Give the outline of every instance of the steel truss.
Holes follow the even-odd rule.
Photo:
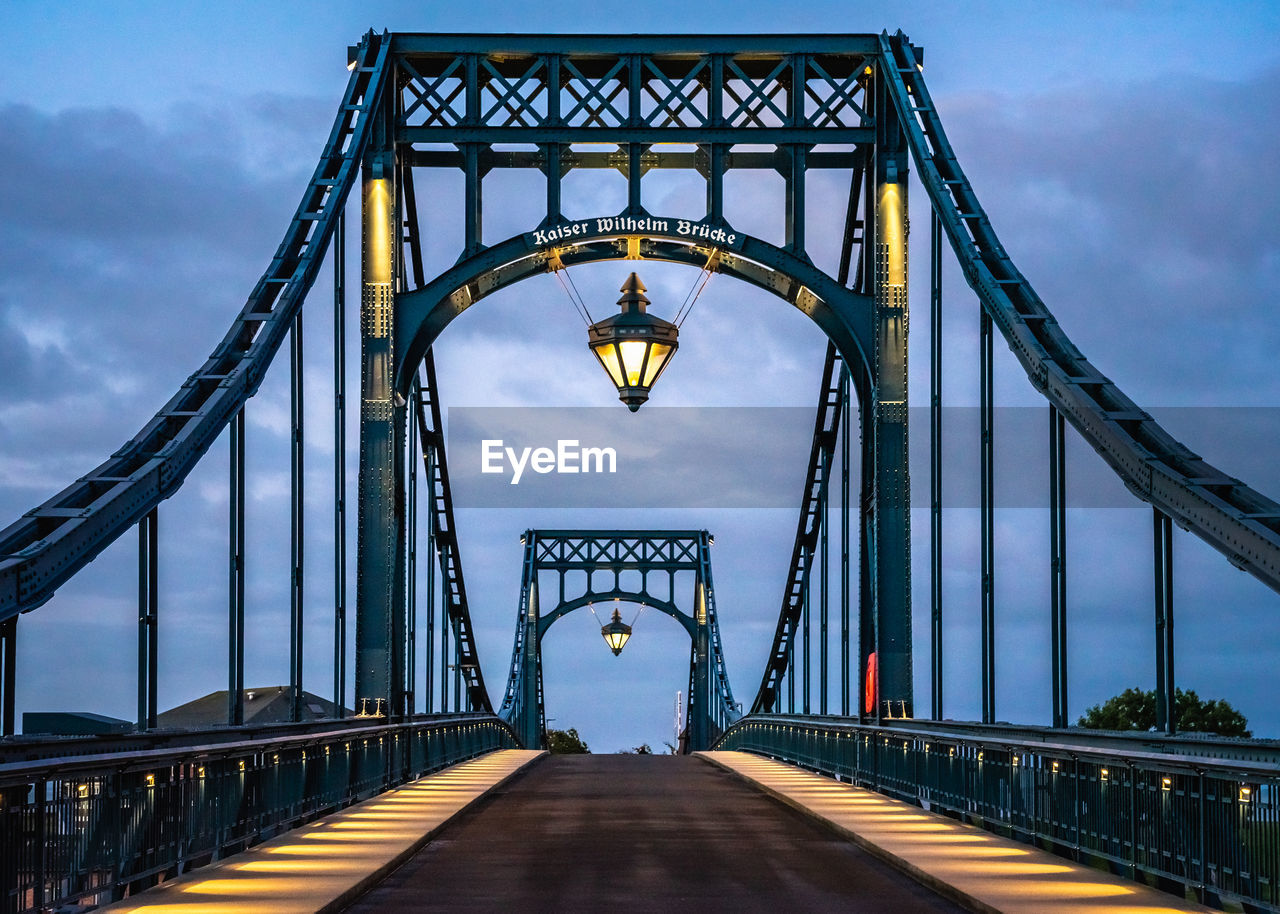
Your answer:
[[[1191,891],[1202,903],[1231,910],[1280,912],[1280,860],[1259,845],[1256,836],[1280,827],[1280,744],[1185,734],[1175,739],[1156,734],[1085,732],[1005,725],[970,725],[947,722],[896,722],[873,725],[820,716],[753,715],[732,725],[715,746],[721,750],[744,750],[779,759],[919,805],[930,810],[1163,889],[1182,899]]]
[[[687,707],[688,735],[682,742],[687,752],[705,749],[741,713],[730,688],[717,619],[710,556],[711,536],[705,531],[642,531],[526,530],[522,537],[524,548],[522,579],[509,677],[499,716],[510,723],[526,746],[544,745],[546,736],[542,676],[541,640],[552,624],[563,616],[582,607],[623,601],[653,608],[676,619],[691,637],[690,676]],[[692,611],[687,613],[678,608],[676,577],[681,573],[693,573]],[[554,606],[543,613],[540,578],[543,572],[557,575]],[[630,570],[640,574],[639,588],[625,587],[621,576]],[[572,575],[584,575],[585,587],[571,591],[566,580]],[[597,585],[597,575],[603,573],[607,587]]]
[[[453,36],[368,34],[350,53],[351,76],[323,153],[276,254],[213,354],[142,430],[104,463],[0,532],[0,724],[13,732],[17,614],[42,606],[58,587],[128,530],[139,527],[139,723],[154,720],[157,629],[166,612],[156,605],[157,506],[176,490],[225,428],[231,426],[228,677],[235,695],[244,677],[244,409],[291,332],[362,170],[362,367],[356,699],[402,715],[410,691],[414,545],[407,506],[410,420],[421,434],[448,621],[470,708],[489,707],[472,640],[439,431],[438,392],[430,371],[417,382],[433,342],[459,312],[518,280],[579,263],[628,258],[657,259],[710,268],[764,288],[810,317],[831,341],[797,539],[774,643],[754,709],[776,709],[783,672],[793,670],[796,623],[803,618],[809,569],[826,536],[813,519],[816,492],[824,515],[834,438],[841,423],[847,450],[851,401],[856,397],[862,440],[858,525],[860,671],[876,653],[875,709],[912,715],[906,413],[906,185],[912,159],[930,200],[936,237],[931,256],[933,317],[941,309],[940,248],[944,235],[981,302],[985,378],[996,330],[1050,405],[1054,724],[1067,722],[1065,483],[1061,458],[1066,424],[1088,442],[1137,496],[1153,506],[1159,675],[1166,730],[1172,727],[1173,670],[1172,523],[1188,528],[1270,588],[1280,591],[1280,505],[1207,463],[1176,441],[1082,356],[1006,254],[946,138],[923,78],[920,52],[901,35],[769,36]],[[423,275],[413,172],[427,167],[461,170],[466,181],[459,262],[434,279]],[[852,171],[841,268],[834,278],[815,266],[805,250],[806,174],[821,167]],[[485,242],[482,201],[484,175],[501,168],[537,169],[545,178],[545,214],[521,236]],[[731,168],[776,170],[785,182],[784,242],[774,246],[726,223],[724,177]],[[561,208],[564,175],[583,169],[617,169],[628,181],[627,206],[622,212],[569,221]],[[705,215],[694,221],[646,211],[642,180],[654,167],[693,170],[706,181]],[[733,718],[715,627],[707,622],[707,664],[694,660],[694,691],[708,696],[705,736]],[[984,717],[994,719],[994,555],[984,547]],[[301,608],[301,451],[295,448],[293,600]],[[526,720],[542,699],[529,691],[539,669],[513,663],[512,676],[527,677],[503,707]],[[340,695],[345,581],[338,561],[335,647]],[[522,617],[536,611],[535,556],[527,551]],[[932,543],[940,551],[941,493],[933,447]],[[941,633],[940,556],[931,562],[933,632]],[[301,612],[296,614],[291,679],[301,683]],[[941,715],[941,649],[933,645],[933,706]],[[517,630],[517,660],[537,650],[524,622]],[[701,613],[715,619],[708,557]],[[334,296],[340,327],[345,281],[339,265]],[[989,531],[992,486],[984,467],[984,513]],[[301,439],[301,390],[295,389],[295,439]],[[935,376],[933,432],[940,428],[940,389]],[[852,390],[832,392],[839,363]],[[993,429],[985,424],[984,456],[990,461]],[[231,698],[229,718],[243,714]]]

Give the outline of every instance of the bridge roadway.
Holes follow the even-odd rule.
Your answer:
[[[688,756],[584,755],[549,757],[495,792],[491,800],[463,813],[445,831],[348,910],[355,914],[380,914],[387,911],[551,911],[604,910],[949,912],[961,909],[865,851],[701,759]]]
[[[249,851],[200,868],[102,910],[156,914],[305,914],[329,912],[492,910],[828,910],[914,912],[959,910],[949,898],[972,910],[1035,914],[1145,914],[1210,910],[874,793],[779,762],[740,752],[699,753],[697,757],[639,756],[547,757],[545,753],[507,749],[465,762],[266,841]]]

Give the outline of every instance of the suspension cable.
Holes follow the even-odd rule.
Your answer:
[[[674,319],[677,328],[681,327],[702,293],[714,272],[714,268],[719,258],[719,249],[713,249],[681,306]]]

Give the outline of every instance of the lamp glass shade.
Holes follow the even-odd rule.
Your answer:
[[[631,627],[622,622],[619,610],[614,609],[610,623],[602,626],[602,635],[615,656],[620,654],[631,635]]]
[[[597,321],[588,328],[589,345],[619,392],[619,397],[633,412],[646,401],[651,387],[662,373],[678,346],[678,328],[672,323],[647,313],[648,300],[644,293],[644,285],[633,271],[620,290],[624,293],[618,301],[622,313]]]

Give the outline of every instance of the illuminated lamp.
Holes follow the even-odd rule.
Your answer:
[[[678,329],[675,324],[647,313],[646,309],[650,302],[644,294],[645,287],[633,271],[621,288],[622,295],[618,301],[622,313],[598,321],[588,327],[589,346],[619,391],[619,398],[634,413],[648,398],[650,389],[659,377],[678,347]]]
[[[602,626],[602,635],[615,656],[619,655],[630,637],[632,631],[632,627],[622,622],[619,610],[614,609],[610,623]]]

